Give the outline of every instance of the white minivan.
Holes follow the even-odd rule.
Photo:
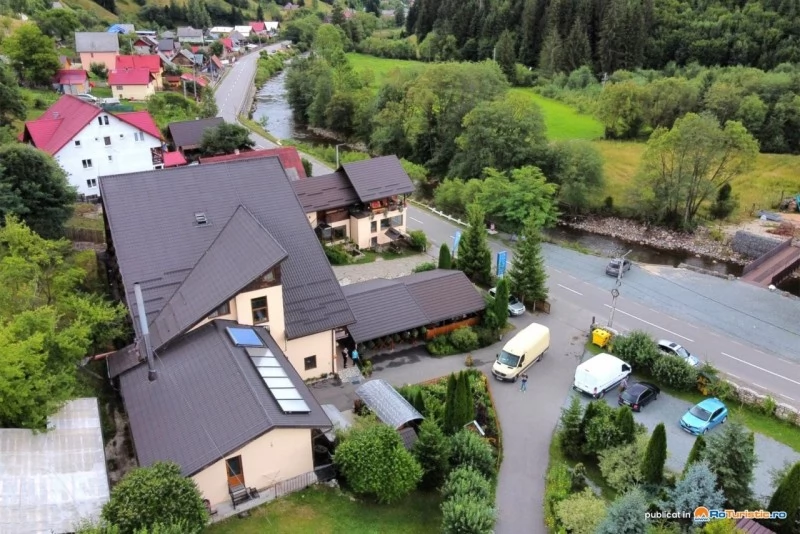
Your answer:
[[[517,334],[506,343],[493,365],[492,373],[498,380],[515,382],[522,373],[534,363],[540,360],[549,347],[550,343],[550,330],[546,326],[536,323],[532,323]]]
[[[596,398],[602,398],[607,391],[611,390],[631,374],[632,370],[631,366],[615,356],[605,353],[601,353],[578,365],[576,370],[573,387],[576,391],[588,394]]]

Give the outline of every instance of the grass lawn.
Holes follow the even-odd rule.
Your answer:
[[[86,217],[84,214],[96,213],[96,205],[89,203],[76,203],[74,206],[74,211],[73,215],[66,224],[66,226],[77,228],[83,228],[97,230],[104,230],[104,221],[102,217]]]
[[[102,87],[96,86],[92,89],[91,94],[96,97],[101,98],[111,98],[113,95],[112,90],[109,86]]]
[[[604,133],[603,125],[592,116],[580,114],[577,110],[561,102],[541,96],[529,88],[513,88],[508,92],[512,94],[527,97],[531,102],[537,104],[541,109],[544,117],[547,130],[547,137],[552,140],[582,139],[589,140],[602,138]]]
[[[26,111],[26,120],[34,120],[40,117],[48,107],[57,101],[60,95],[56,92],[51,90],[20,88],[25,101]],[[20,125],[20,130],[23,128]]]
[[[72,9],[79,8],[95,14],[101,20],[108,23],[115,23],[119,20],[118,16],[112,13],[91,0],[66,0],[62,2]]]
[[[251,511],[251,516],[245,519],[232,518],[210,526],[204,531],[209,534],[253,534],[267,532],[278,534],[304,534],[308,533],[323,534],[345,533],[352,534],[423,534],[439,532],[441,527],[440,499],[438,495],[416,492],[401,502],[391,505],[380,505],[351,500],[350,496],[340,491],[321,486],[316,486],[270,503]]]
[[[418,61],[383,58],[357,53],[346,54],[350,64],[357,72],[371,71],[374,76],[371,86],[376,92],[392,70],[402,70],[417,69],[421,71],[427,69],[430,64]]]

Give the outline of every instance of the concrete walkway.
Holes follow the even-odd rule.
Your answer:
[[[333,266],[334,273],[341,286],[378,278],[395,278],[408,275],[412,273],[414,267],[427,262],[435,261],[433,258],[425,254],[417,254],[415,255],[389,260],[378,257],[375,262],[363,264],[338,266]]]

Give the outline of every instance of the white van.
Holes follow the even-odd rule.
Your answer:
[[[576,369],[573,388],[577,391],[591,395],[596,398],[602,398],[606,392],[612,389],[630,375],[632,371],[631,366],[615,356],[605,353],[601,353],[580,364]]]
[[[550,343],[550,331],[546,326],[536,323],[532,323],[506,343],[493,365],[492,372],[495,377],[500,380],[509,380],[513,382],[531,365],[541,359],[549,347]]]

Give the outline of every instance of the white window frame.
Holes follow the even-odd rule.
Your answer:
[[[93,167],[92,160],[90,159],[86,159],[82,160],[83,169],[89,169]]]

